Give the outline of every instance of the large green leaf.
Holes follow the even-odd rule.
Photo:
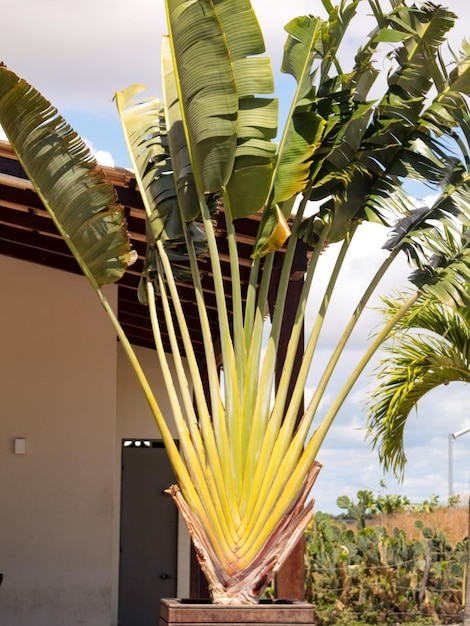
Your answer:
[[[177,197],[171,162],[168,149],[163,106],[158,99],[141,95],[145,88],[139,85],[135,85],[115,94],[115,98],[129,151],[136,173],[145,208],[154,239],[170,240],[176,235],[181,236],[182,230]],[[174,227],[166,225],[173,220],[178,222]]]
[[[292,203],[286,203],[284,210],[280,209],[279,203],[291,199],[307,186],[312,155],[320,144],[325,124],[324,120],[314,112],[308,110],[307,104],[311,102],[312,86],[312,64],[315,57],[314,47],[322,23],[320,19],[309,16],[296,18],[285,27],[289,35],[285,48],[282,70],[293,75],[297,82],[297,87],[281,141],[278,158],[270,190],[270,199],[264,210],[253,255],[262,256],[282,245],[289,232],[286,221],[292,209]],[[282,238],[277,236],[278,231],[283,233]],[[310,100],[306,99],[310,94]]]
[[[150,242],[161,239],[167,248],[171,248],[170,254],[175,261],[186,257],[185,237],[182,221],[184,219],[197,250],[205,239],[199,227],[191,224],[199,214],[199,206],[186,144],[184,140],[184,134],[173,135],[173,147],[167,128],[164,106],[158,99],[142,95],[145,88],[139,85],[135,85],[115,94],[115,98],[120,115],[129,151],[144,204],[151,233]],[[179,170],[175,172],[175,160]]]
[[[162,76],[165,102],[165,117],[166,121],[159,124],[159,134],[162,135],[162,126],[165,125],[167,158],[173,172],[174,183],[178,200],[180,216],[174,219],[183,219],[186,224],[190,224],[199,215],[200,209],[197,191],[195,184],[190,152],[185,131],[182,108],[178,94],[177,79],[174,66],[169,37],[164,36],[162,40],[161,53]],[[155,206],[154,211],[159,212],[159,207]]]
[[[208,0],[166,0],[171,52],[183,123],[190,147],[192,166],[201,187],[201,192],[216,192],[227,183],[232,172],[235,157],[238,99],[232,65],[228,52],[226,39],[212,2]],[[174,102],[166,102],[167,107],[171,107]]]
[[[114,190],[84,143],[52,106],[40,93],[5,67],[0,65],[0,122],[28,177],[34,185],[41,199],[85,274],[98,285],[114,282],[120,278],[134,258],[127,233],[123,209],[117,204]]]
[[[312,103],[315,93],[312,83],[312,65],[316,55],[315,47],[321,34],[323,23],[320,19],[310,16],[304,16],[291,21],[285,28],[288,34],[288,38],[285,45],[282,71],[292,74],[297,82],[297,88],[291,112],[280,147],[280,153],[274,183],[273,203],[283,202],[304,189],[308,183],[312,156],[320,144],[326,122],[316,111],[312,111],[308,105]]]
[[[246,217],[256,212],[266,204],[268,195],[271,185],[276,147],[270,140],[275,134],[277,123],[277,100],[273,99],[251,98],[245,98],[240,101],[238,136],[236,156],[233,173],[227,185],[227,198],[230,204],[233,218]]]
[[[187,266],[180,265],[182,260],[187,261],[187,250],[182,217],[189,222],[198,215],[198,204],[190,164],[185,175],[179,177],[174,173],[163,105],[158,99],[142,95],[144,87],[140,85],[135,85],[115,94],[115,98],[120,116],[127,145],[146,213],[147,244],[144,276],[155,276],[157,264],[155,242],[159,239],[166,246],[173,261],[173,273],[178,280],[187,281],[192,278]],[[197,225],[191,223],[188,228],[197,250],[205,249],[205,235]],[[144,277],[138,291],[140,302],[148,303]],[[175,179],[179,185],[177,190]]]
[[[265,50],[264,40],[255,14],[249,0],[220,0],[214,3],[216,12],[226,36],[228,51],[232,65],[239,100],[238,107],[237,143],[236,156],[232,175],[227,185],[227,195],[225,201],[230,204],[230,209],[234,218],[250,216],[265,205],[271,185],[276,148],[272,142],[277,132],[278,110],[277,99],[261,97],[274,93],[274,83],[270,60],[268,56],[260,56]]]

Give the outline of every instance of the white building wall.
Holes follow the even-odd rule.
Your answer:
[[[5,626],[103,626],[111,623],[112,599],[112,541],[116,397],[116,342],[114,332],[86,280],[81,277],[0,256],[0,570],[5,576],[0,592],[0,625]],[[25,438],[25,454],[14,454],[14,439]],[[117,290],[114,286],[106,290],[111,301],[115,301]]]
[[[145,400],[109,321],[85,278],[0,255],[0,571],[5,577],[0,592],[0,626],[117,626],[121,457],[122,439],[159,439],[160,435]],[[179,526],[178,564],[178,596],[189,596],[189,538],[182,522]],[[137,348],[137,353],[155,390],[161,386],[162,375],[153,351]],[[14,454],[14,438],[25,438],[25,454]],[[111,303],[116,306],[117,286],[109,286],[105,291]],[[165,393],[157,392],[157,398],[165,415],[169,409]]]

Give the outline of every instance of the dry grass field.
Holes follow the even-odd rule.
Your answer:
[[[415,522],[420,519],[425,527],[429,527],[445,533],[454,546],[457,542],[464,540],[468,533],[468,522],[469,510],[466,504],[455,508],[443,507],[438,507],[434,510],[430,512],[405,511],[380,517],[368,521],[368,525],[378,525],[382,526],[386,529],[388,534],[393,533],[394,528],[398,528],[404,531],[408,539],[422,539],[422,532],[415,527]]]

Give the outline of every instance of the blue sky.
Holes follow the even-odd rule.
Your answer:
[[[147,85],[151,94],[161,96],[159,54],[161,36],[166,33],[163,0],[135,0],[131,3],[120,0],[17,0],[2,9],[2,37],[0,43],[0,57],[11,69],[25,78],[49,98],[67,120],[91,146],[105,164],[128,166],[129,162],[112,98],[115,92],[134,83]],[[384,477],[389,493],[402,493],[417,503],[436,493],[444,503],[448,494],[448,434],[470,427],[470,417],[467,412],[469,388],[454,384],[435,391],[420,403],[417,414],[410,417],[406,433],[406,448],[408,463],[403,484],[398,484],[392,476],[384,476],[375,455],[364,441],[364,415],[362,407],[369,380],[363,377],[348,399],[319,456],[324,465],[315,488],[318,509],[336,513],[336,497],[345,494],[353,497],[360,488],[380,491],[379,482]],[[285,36],[282,26],[295,16],[310,13],[324,15],[320,0],[279,2],[271,0],[252,0],[259,19],[276,74],[277,93],[285,110],[289,103],[289,92],[293,87],[291,79],[278,73]],[[345,281],[340,290],[341,303],[336,307],[332,327],[337,326],[347,313],[341,305],[360,293],[361,285],[371,267],[370,259],[379,256],[384,235],[376,226],[366,230],[351,259]],[[454,493],[467,493],[470,474],[470,433],[454,443]],[[470,5],[464,0],[450,0],[441,2],[456,12],[459,18],[450,39],[455,50],[468,32]],[[362,2],[363,18],[358,20],[345,44],[352,54],[368,35],[366,2]],[[375,323],[373,316],[371,323],[361,328],[350,351],[345,354],[344,369],[355,360]],[[384,287],[385,293],[393,287],[403,285],[407,270],[399,264]],[[336,381],[324,401],[334,396]]]

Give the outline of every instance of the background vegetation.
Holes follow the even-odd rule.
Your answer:
[[[336,517],[317,511],[312,524],[306,533],[306,598],[316,606],[316,624],[390,623],[409,622],[450,624],[462,621],[467,557],[468,508],[455,501],[446,506],[440,506],[435,496],[413,507],[407,499],[400,496],[374,497],[371,491],[359,491],[355,502],[344,496],[338,498],[338,504],[347,510],[346,516]],[[393,510],[383,512],[384,502]]]

